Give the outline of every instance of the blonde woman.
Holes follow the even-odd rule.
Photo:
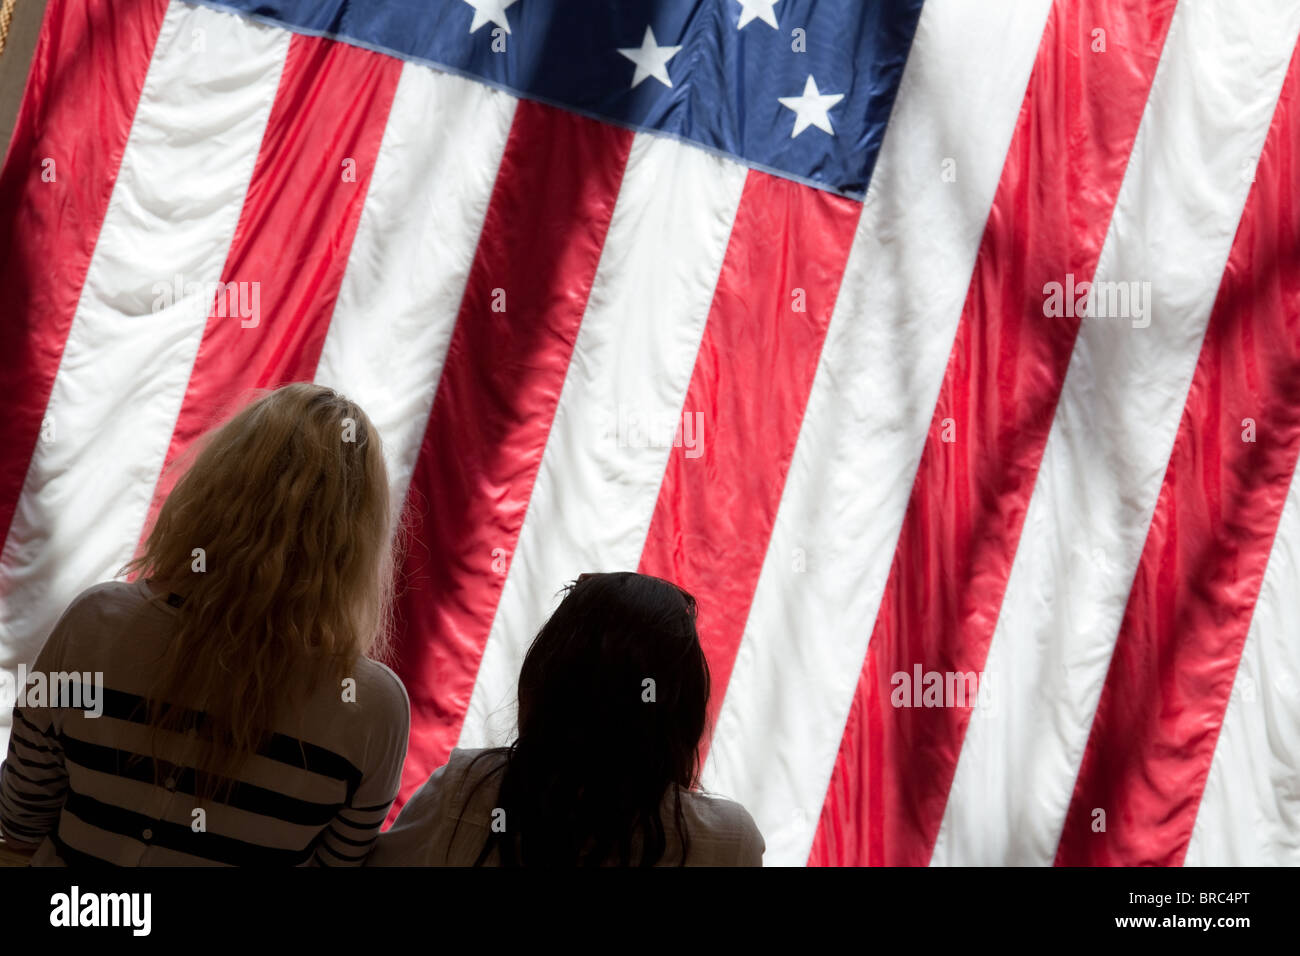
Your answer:
[[[266,394],[210,435],[162,507],[140,557],[131,563],[137,580],[96,585],[77,597],[59,620],[37,660],[32,674],[93,674],[85,693],[16,706],[8,755],[0,774],[0,828],[9,847],[34,853],[33,864],[198,865],[358,865],[365,860],[397,793],[410,722],[407,693],[393,672],[370,658],[386,630],[393,560],[389,492],[379,436],[361,408],[327,388],[297,383]]]

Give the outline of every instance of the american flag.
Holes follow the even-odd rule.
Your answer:
[[[314,379],[356,398],[381,428],[407,530],[395,653],[414,711],[403,798],[456,748],[509,740],[513,686],[525,648],[566,581],[585,571],[635,568],[675,580],[695,594],[715,689],[704,785],[746,804],[766,837],[768,864],[1300,864],[1300,489],[1300,212],[1300,5],[1291,0],[382,0],[51,0],[0,187],[0,530],[0,666],[29,665],[67,601],[129,560],[189,443],[257,388]]]

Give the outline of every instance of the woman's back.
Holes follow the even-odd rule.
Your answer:
[[[509,827],[509,819],[503,820],[497,804],[501,774],[506,758],[502,751],[453,750],[447,764],[435,773],[409,800],[392,828],[380,837],[367,865],[410,866],[474,866],[494,825]],[[748,813],[736,802],[679,788],[683,818],[689,843],[687,866],[760,866],[765,846],[761,834]],[[668,845],[657,866],[681,865],[682,844],[673,825],[664,827]],[[673,820],[673,801],[666,795],[661,813],[665,821]],[[498,855],[494,850],[483,863],[498,866]],[[639,855],[640,847],[634,845],[634,855]]]
[[[267,744],[238,767],[233,790],[200,800],[193,768],[171,766],[181,758],[186,739],[171,730],[153,738],[146,701],[165,649],[175,630],[177,610],[142,582],[101,584],[81,594],[61,619],[31,671],[48,683],[55,674],[77,672],[96,689],[76,706],[44,706],[51,701],[30,699],[18,709],[0,791],[0,825],[14,840],[42,840],[33,864],[104,862],[127,866],[220,864],[253,865],[303,864],[356,865],[364,859],[396,795],[407,742],[410,711],[404,687],[389,669],[362,656],[350,675],[356,686],[330,683],[301,694],[278,719]],[[161,762],[155,772],[155,745]]]

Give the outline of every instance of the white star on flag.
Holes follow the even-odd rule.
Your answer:
[[[797,97],[779,97],[779,103],[797,113],[791,138],[795,138],[809,126],[815,126],[833,136],[835,135],[827,111],[844,98],[844,94],[821,94],[811,73],[807,78],[803,94]]]
[[[462,0],[474,8],[474,15],[469,32],[474,33],[483,26],[490,22],[494,23],[503,28],[508,35],[512,32],[506,14],[506,9],[513,5],[518,0]]]
[[[647,78],[652,77],[671,89],[672,83],[666,68],[667,62],[680,50],[682,46],[658,46],[651,27],[647,26],[641,47],[637,48],[618,48],[619,53],[636,64],[636,68],[631,87],[634,88]]]
[[[751,21],[758,19],[768,24],[775,29],[778,25],[773,8],[779,0],[738,0],[742,7],[737,29],[742,29]]]

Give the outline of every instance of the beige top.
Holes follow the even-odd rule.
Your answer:
[[[381,835],[366,865],[391,866],[473,866],[490,832],[497,793],[496,785],[485,783],[475,791],[475,784],[503,763],[505,757],[497,754],[479,761],[470,774],[470,763],[483,751],[455,749],[446,765],[435,772],[405,805],[391,829]],[[739,803],[707,794],[682,790],[682,808],[690,843],[688,866],[761,866],[765,843],[751,816]],[[660,866],[678,865],[681,857],[681,845],[673,825],[667,827],[668,846]],[[496,858],[489,858],[488,865],[496,865]]]
[[[174,631],[176,611],[142,583],[113,582],[92,587],[74,600],[55,628],[29,674],[65,674],[89,685],[85,694],[58,701],[28,698],[16,705],[8,755],[0,772],[0,830],[17,841],[39,845],[33,865],[108,863],[120,865],[360,865],[371,848],[397,792],[408,738],[409,704],[401,681],[384,665],[362,658],[354,669],[355,694],[327,685],[306,696],[279,724],[267,745],[239,770],[237,787],[222,802],[196,800],[193,769],[181,768],[156,777],[145,705],[159,659]],[[170,733],[160,740],[160,758],[175,761],[181,739]]]

